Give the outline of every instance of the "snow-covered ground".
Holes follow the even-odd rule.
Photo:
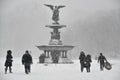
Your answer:
[[[74,64],[48,64],[48,66],[46,66],[42,64],[37,64],[38,60],[37,59],[33,59],[33,63],[34,62],[32,66],[32,69],[30,74],[25,74],[24,72],[24,68],[22,64],[21,63],[21,59],[19,58],[14,59],[12,70],[13,72],[12,74],[8,73],[9,74],[4,74],[4,65],[5,59],[2,59],[1,57],[0,62],[0,80],[120,80],[120,61],[118,60],[109,60],[112,64],[112,68],[111,70],[107,70],[105,69],[104,71],[100,71],[99,66],[99,65],[96,60],[93,60],[91,68],[91,72],[89,73],[88,74],[84,68],[84,70],[83,74],[80,70],[80,68],[79,61],[77,60],[74,61]]]

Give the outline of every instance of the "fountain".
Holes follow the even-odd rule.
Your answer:
[[[66,25],[62,25],[58,22],[59,20],[59,9],[64,7],[66,6],[60,5],[61,6],[56,6],[45,4],[44,5],[50,8],[53,12],[52,20],[55,22],[50,25],[47,25],[45,26],[53,30],[51,33],[51,40],[50,40],[48,45],[44,45],[38,46],[36,47],[38,48],[43,51],[44,51],[45,61],[42,63],[73,63],[73,62],[72,60],[68,58],[67,53],[68,51],[73,49],[74,47],[75,46],[67,45],[63,45],[63,43],[62,43],[59,29],[61,29],[65,27],[66,27]]]

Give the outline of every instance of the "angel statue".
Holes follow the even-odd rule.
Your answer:
[[[59,9],[65,7],[64,5],[56,6],[45,4],[44,5],[48,7],[52,10],[53,13],[52,20],[55,21],[55,24],[60,24],[58,23],[59,19]]]

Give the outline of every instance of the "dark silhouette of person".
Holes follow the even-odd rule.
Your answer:
[[[81,71],[82,73],[84,68],[85,62],[85,54],[82,50],[82,52],[80,52],[79,58],[81,67]]]
[[[13,53],[11,52],[13,51],[9,50],[7,52],[5,64],[5,75],[7,72],[8,66],[9,68],[9,72],[12,73],[12,67],[11,69],[12,65],[12,61],[13,62],[12,58],[13,58],[11,54]]]
[[[107,60],[103,54],[101,52],[98,58],[98,64],[100,61],[100,69],[102,72],[105,65],[105,60],[107,63]]]
[[[39,60],[40,63],[44,63],[45,61],[45,54],[44,53],[40,55]]]
[[[31,64],[33,63],[32,60],[32,56],[30,55],[28,50],[27,49],[25,53],[22,57],[22,64],[23,64],[25,68],[25,72],[26,74],[30,73],[31,69]]]
[[[88,54],[85,59],[85,65],[87,72],[90,72],[90,69],[92,60],[91,59],[91,55]]]

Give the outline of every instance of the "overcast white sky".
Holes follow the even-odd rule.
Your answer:
[[[43,5],[44,4],[62,5],[66,5],[66,7],[61,9],[60,10],[60,23],[66,25],[67,25],[67,27],[59,31],[61,31],[62,40],[64,44],[68,44],[76,46],[76,47],[72,52],[72,54],[79,54],[79,51],[83,50],[87,53],[94,54],[101,52],[106,53],[111,53],[109,54],[115,53],[120,54],[120,35],[119,37],[120,31],[120,23],[119,25],[120,19],[120,1],[118,0],[0,0],[0,52],[1,56],[5,56],[6,54],[6,50],[10,49],[13,51],[13,55],[18,56],[16,55],[21,56],[24,52],[27,49],[32,51],[31,55],[38,55],[41,53],[35,46],[46,44],[46,46],[49,42],[50,38],[50,29],[44,26],[52,23],[51,17],[52,13],[50,9]]]

